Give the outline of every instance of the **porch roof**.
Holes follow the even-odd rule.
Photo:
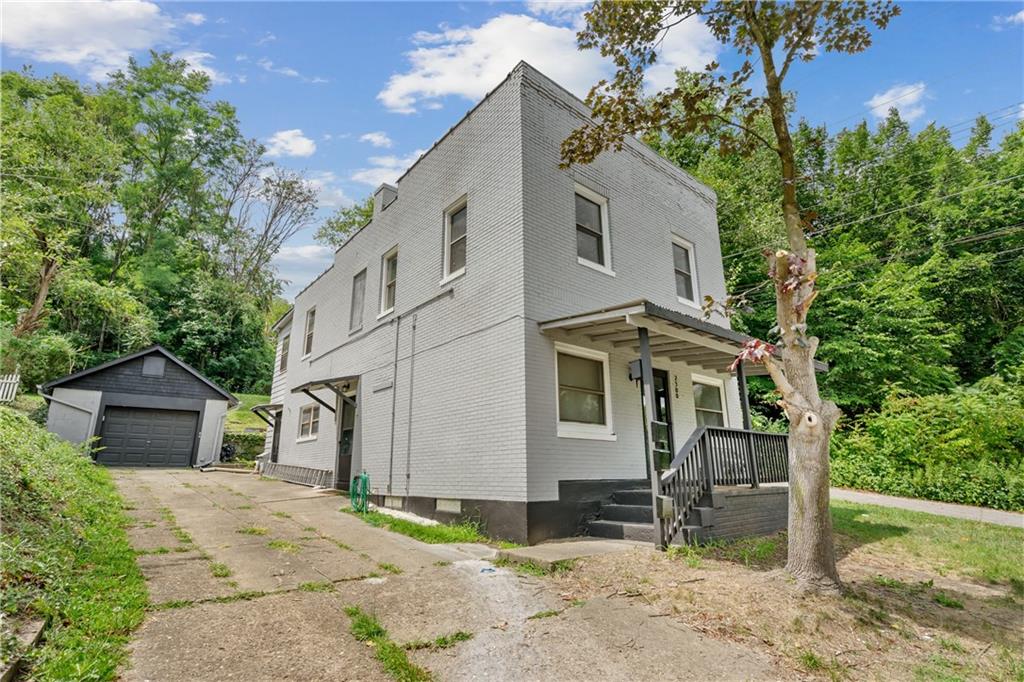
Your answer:
[[[353,382],[359,380],[359,375],[347,375],[338,377],[322,379],[307,382],[291,389],[291,393],[308,393],[309,391],[327,389],[336,390],[338,384]]]
[[[564,333],[583,336],[596,345],[612,349],[629,348],[639,354],[639,340],[637,329],[643,327],[648,329],[652,356],[685,363],[711,371],[728,373],[731,364],[744,344],[753,337],[718,326],[684,313],[657,305],[645,300],[638,300],[614,307],[586,312],[542,322],[538,325],[544,333],[554,336]],[[744,368],[747,375],[766,375],[763,365],[747,363]],[[817,371],[826,371],[827,365],[816,361]]]

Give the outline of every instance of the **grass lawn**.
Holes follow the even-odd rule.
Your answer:
[[[476,524],[465,522],[458,524],[441,524],[429,526],[390,516],[379,512],[369,511],[362,513],[353,511],[345,506],[342,510],[353,515],[371,525],[377,527],[382,528],[408,536],[429,544],[458,543],[487,543],[490,539],[483,535]]]
[[[29,416],[37,410],[43,409],[45,405],[45,400],[41,395],[34,393],[19,393],[16,397],[13,403],[9,405],[10,408],[27,416]]]
[[[43,645],[30,654],[27,678],[53,680],[114,680],[131,632],[141,623],[148,600],[146,588],[124,529],[130,524],[108,470],[95,465],[71,445],[50,434],[14,410],[0,407],[0,504],[4,510],[0,554],[3,569],[0,587],[5,644],[10,643],[10,632],[27,619],[44,618],[49,621]],[[15,653],[5,646],[5,656]]]
[[[250,411],[254,405],[270,403],[269,395],[255,394],[233,393],[239,400],[239,405],[227,413],[226,430],[230,432],[243,432],[248,428],[254,428],[264,432],[268,425],[261,419]]]

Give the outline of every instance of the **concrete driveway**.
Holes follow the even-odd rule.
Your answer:
[[[619,599],[598,599],[570,608],[548,581],[491,565],[494,550],[483,545],[429,545],[370,526],[340,509],[347,504],[343,497],[249,475],[188,470],[119,469],[113,473],[137,523],[129,531],[150,591],[151,608],[132,642],[125,680],[389,680],[370,647],[352,638],[344,606],[355,605],[376,616],[398,644],[466,631],[474,638],[444,650],[424,649],[410,652],[410,659],[442,680],[636,679],[779,679],[787,676],[764,657],[736,644],[709,639],[665,618],[653,618],[645,607]],[[555,617],[529,618],[544,611],[560,611]]]

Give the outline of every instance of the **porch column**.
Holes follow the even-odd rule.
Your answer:
[[[644,327],[638,327],[639,347],[644,413],[644,430],[648,477],[650,481],[652,498],[653,523],[656,533],[656,545],[660,547],[662,543],[661,539],[663,535],[661,525],[662,521],[658,514],[658,497],[660,493],[660,489],[654,454],[654,434],[652,428],[652,421],[654,414],[654,396],[652,363],[648,329]]]
[[[752,428],[746,379],[745,377],[744,362],[740,361],[737,366],[736,373],[741,406],[742,422],[743,429],[747,430],[751,430]]]

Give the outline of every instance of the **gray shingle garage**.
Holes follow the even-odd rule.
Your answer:
[[[117,466],[166,467],[202,466],[218,461],[227,409],[237,404],[236,398],[162,347],[157,345],[44,384],[42,388],[49,401],[47,429],[76,444],[97,437],[99,447],[94,456],[99,463]]]

